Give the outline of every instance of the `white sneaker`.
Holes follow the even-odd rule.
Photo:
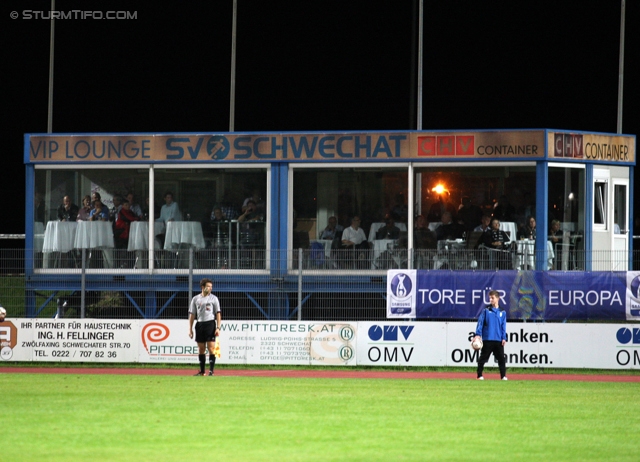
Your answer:
[[[484,377],[480,376],[482,377],[478,377],[477,380],[484,380]]]
[[[501,380],[505,381],[509,380],[508,379],[506,376],[501,379]]]

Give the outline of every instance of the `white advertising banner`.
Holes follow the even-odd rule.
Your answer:
[[[220,364],[339,365],[356,365],[356,343],[357,323],[324,323],[276,321],[223,321],[219,340],[221,353]],[[170,320],[166,321],[141,321],[141,335],[140,362],[197,362],[198,355],[197,344],[188,335],[188,322],[184,320]]]
[[[632,325],[608,324],[522,323],[507,323],[508,342],[505,346],[507,367],[532,368],[582,368],[605,369],[640,369],[640,328]],[[476,323],[449,323],[447,330],[447,366],[473,366],[477,364],[477,352],[470,348],[470,341],[475,329]],[[494,365],[493,355],[487,365]]]
[[[138,322],[125,320],[105,320],[41,319],[32,318],[28,319],[10,319],[0,324],[1,349],[0,358],[5,361],[82,362],[133,362],[137,360],[138,344]]]
[[[138,361],[144,363],[154,362],[167,363],[177,362],[184,363],[198,363],[198,350],[197,343],[189,335],[188,328],[189,324],[187,319],[181,320],[139,320],[139,350]]]
[[[476,322],[414,322],[392,321],[345,323],[323,323],[288,321],[224,321],[220,341],[221,353],[220,364],[293,365],[461,366],[475,367],[479,353],[469,347],[476,326]],[[8,319],[0,324],[0,362],[34,361],[87,362],[197,363],[197,344],[188,336],[188,320],[106,320]],[[618,324],[517,323],[507,324],[508,339],[505,352],[508,367],[548,368],[640,369],[640,326]],[[487,366],[495,365],[492,357]]]
[[[447,336],[445,323],[427,322],[397,322],[390,321],[386,322],[358,322],[357,365],[398,366],[444,366],[446,361],[446,342]]]

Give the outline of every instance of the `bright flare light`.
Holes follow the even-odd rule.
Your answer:
[[[446,188],[441,184],[439,184],[432,188],[432,191],[434,191],[438,194],[441,194],[446,191]]]

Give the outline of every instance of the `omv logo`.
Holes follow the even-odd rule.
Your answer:
[[[398,299],[404,299],[410,296],[412,292],[413,288],[412,284],[411,279],[407,274],[403,273],[397,273],[393,278],[391,282],[391,291],[394,296]]]
[[[395,325],[385,326],[374,325],[369,328],[368,333],[369,338],[373,341],[377,341],[381,340],[386,341],[398,341],[399,339],[398,332],[402,336],[402,340],[407,341],[409,338],[415,326],[399,326]]]
[[[621,328],[617,331],[616,336],[618,343],[623,344],[630,344],[628,343],[636,344],[640,344],[640,328],[634,328],[630,329],[625,327],[626,328]]]
[[[209,156],[214,160],[221,160],[225,159],[228,155],[230,151],[230,145],[228,140],[223,136],[211,136],[207,143],[206,149]]]

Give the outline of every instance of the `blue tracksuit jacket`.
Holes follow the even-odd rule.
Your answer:
[[[507,340],[506,333],[506,318],[507,316],[505,311],[489,306],[483,309],[478,319],[475,333],[482,337],[483,341],[498,341]]]

